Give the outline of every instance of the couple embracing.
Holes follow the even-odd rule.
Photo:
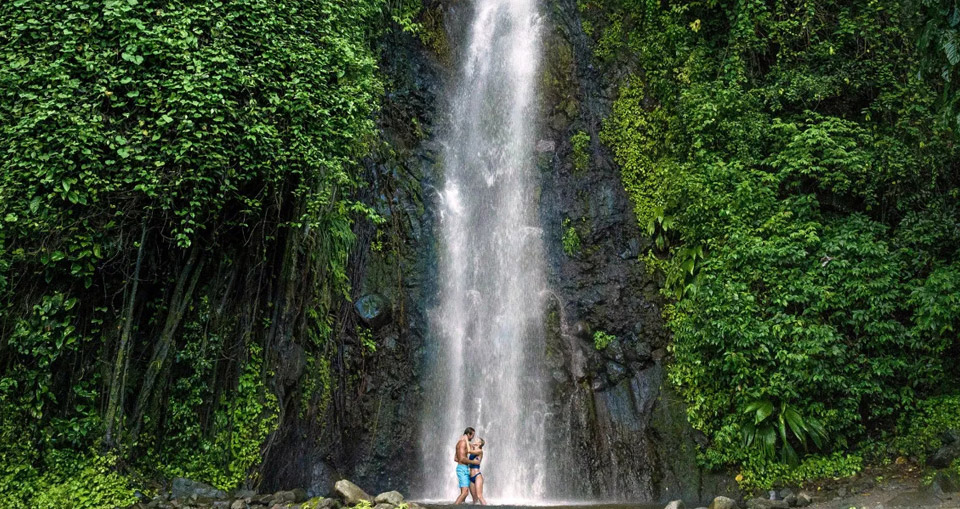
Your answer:
[[[474,503],[487,504],[483,496],[483,478],[479,468],[483,457],[483,447],[485,443],[482,438],[477,438],[474,442],[475,432],[473,427],[468,427],[458,441],[456,446],[454,459],[457,464],[456,469],[460,493],[454,505],[458,505],[464,502],[469,491]]]

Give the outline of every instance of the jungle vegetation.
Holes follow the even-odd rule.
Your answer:
[[[621,90],[601,135],[619,163],[641,227],[654,239],[648,266],[663,271],[668,325],[674,334],[670,377],[686,400],[690,422],[710,439],[700,458],[710,468],[738,467],[745,487],[852,473],[866,462],[884,462],[900,454],[918,458],[938,443],[934,431],[960,424],[960,262],[960,178],[956,81],[960,12],[955,2],[882,0],[769,2],[762,0],[667,2],[636,0],[580,0],[598,61],[635,70]],[[915,440],[924,428],[928,441]]]
[[[345,298],[345,267],[354,221],[379,219],[353,198],[360,180],[360,162],[375,137],[374,114],[384,90],[371,42],[386,30],[399,29],[416,10],[402,2],[355,0],[347,2],[287,2],[215,0],[123,0],[42,2],[11,0],[0,3],[0,361],[0,499],[17,507],[110,507],[133,502],[132,479],[186,476],[226,489],[258,484],[258,468],[291,391],[278,367],[291,347],[302,350],[313,368],[303,382],[313,412],[330,401],[330,356],[335,313]]]

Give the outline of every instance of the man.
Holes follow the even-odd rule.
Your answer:
[[[480,465],[479,460],[472,460],[468,459],[468,444],[473,438],[475,434],[475,430],[471,427],[467,427],[457,443],[455,449],[455,455],[454,459],[457,464],[456,470],[460,492],[458,497],[455,502],[455,505],[463,504],[469,492],[470,482],[470,478],[469,465]]]

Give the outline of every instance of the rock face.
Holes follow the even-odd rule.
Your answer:
[[[664,509],[686,509],[686,507],[683,501],[681,500],[675,500],[670,502],[666,505]]]
[[[549,479],[557,497],[667,501],[680,498],[705,504],[715,495],[738,496],[732,480],[699,470],[695,456],[703,441],[686,423],[685,409],[665,383],[666,345],[670,339],[663,326],[659,276],[650,275],[639,256],[649,248],[649,241],[641,231],[612,157],[599,141],[599,132],[630,64],[598,65],[575,0],[552,0],[544,10],[542,128],[534,150],[541,175],[538,203],[551,291],[547,309],[546,362],[551,388],[547,434],[564,444],[563,456],[577,459],[574,465],[562,464],[560,451],[554,450],[546,463],[558,466]],[[419,444],[424,368],[435,351],[430,340],[430,310],[436,306],[437,203],[443,164],[434,134],[443,126],[439,106],[452,55],[427,47],[407,33],[385,40],[381,67],[390,85],[378,119],[386,149],[373,152],[365,161],[367,183],[358,199],[387,219],[381,226],[358,220],[353,230],[357,240],[348,265],[352,300],[339,313],[332,343],[334,361],[324,366],[315,359],[294,359],[282,383],[314,388],[312,393],[282,400],[290,403],[262,469],[266,491],[306,485],[311,496],[326,495],[343,475],[373,490],[399,489],[408,493],[418,476],[411,469],[410,444]],[[440,23],[438,34],[459,34],[457,12],[467,12],[462,3],[444,0],[424,0],[424,9]],[[589,136],[587,169],[574,169],[572,136],[582,131]],[[582,243],[579,252],[565,253],[562,240],[565,227],[573,227]],[[617,340],[600,352],[593,346],[595,332],[611,333]],[[373,330],[366,343],[358,336],[363,328]]]
[[[358,486],[347,480],[344,479],[337,482],[334,487],[334,493],[345,505],[352,506],[364,501],[373,503],[374,499],[360,488]]]

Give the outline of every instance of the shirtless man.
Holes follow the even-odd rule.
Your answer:
[[[474,428],[468,426],[456,444],[454,460],[457,464],[456,470],[460,492],[458,497],[455,502],[455,505],[463,504],[469,492],[470,482],[470,476],[469,465],[479,465],[480,461],[475,459],[471,461],[468,457],[469,443],[473,438],[475,434]]]

